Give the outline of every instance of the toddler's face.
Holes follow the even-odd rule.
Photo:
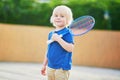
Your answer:
[[[67,20],[65,15],[59,12],[57,14],[56,12],[53,16],[53,23],[55,26],[56,27],[65,27],[67,23]]]
[[[70,25],[73,19],[72,12],[70,8],[65,6],[56,6],[58,7],[54,8],[52,15],[50,19],[50,22],[53,23],[54,26],[57,27],[66,27]]]

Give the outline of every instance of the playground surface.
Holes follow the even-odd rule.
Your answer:
[[[46,80],[46,77],[41,75],[40,73],[41,65],[40,63],[29,63],[13,62],[0,62],[0,80]],[[69,80],[120,80],[120,70],[115,69],[101,68],[91,67],[81,66],[77,66],[73,65],[70,75],[70,76]]]

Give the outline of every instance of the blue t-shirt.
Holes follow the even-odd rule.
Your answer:
[[[62,68],[64,70],[70,70],[71,68],[72,62],[72,58],[71,60],[72,56],[72,52],[69,52],[67,51],[63,48],[61,46],[58,42],[55,41],[51,43],[48,45],[47,57],[48,59],[48,67],[55,69],[59,69]],[[48,40],[50,40],[52,36],[53,32],[54,33],[57,33],[58,35],[63,34],[65,35],[61,38],[64,40],[69,43],[74,43],[73,38],[71,31],[67,28],[65,28],[63,29],[58,31],[54,31],[54,32],[53,31],[49,33],[48,38]]]

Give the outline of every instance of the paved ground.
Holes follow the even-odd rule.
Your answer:
[[[46,80],[44,76],[40,75],[41,64],[37,63],[17,63],[13,62],[15,63],[7,62],[0,62],[0,80]],[[120,80],[120,70],[109,69],[101,68],[85,67],[77,66],[73,66],[72,70],[71,71],[71,75],[69,80]]]

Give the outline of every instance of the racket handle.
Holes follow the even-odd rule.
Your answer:
[[[51,39],[47,41],[47,44],[49,44],[53,42],[55,42]],[[61,37],[63,37],[63,35],[58,35]]]
[[[53,42],[52,38],[51,40],[49,40],[48,39],[47,44],[49,44]]]

